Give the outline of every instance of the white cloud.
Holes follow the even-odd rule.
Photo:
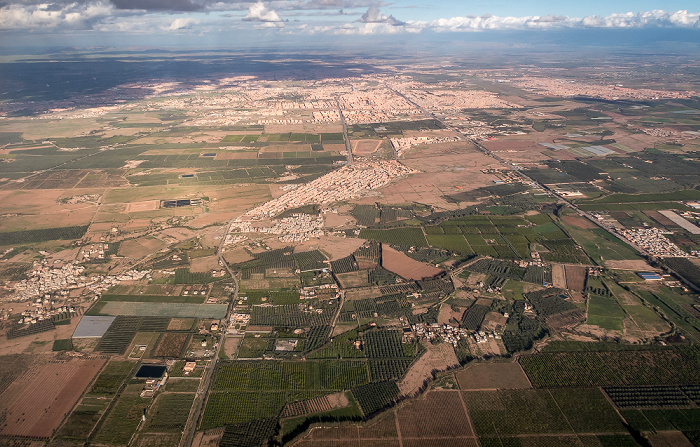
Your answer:
[[[479,17],[473,16],[463,17],[443,18],[427,22],[409,22],[406,26],[416,29],[429,29],[440,32],[453,32],[493,30],[544,29],[567,28],[635,28],[668,27],[700,27],[700,13],[690,13],[686,11],[668,12],[661,10],[656,10],[647,12],[633,13],[621,13],[604,16],[589,16],[582,18],[549,15],[545,16],[503,17],[488,15]]]
[[[442,18],[430,21],[412,21],[396,24],[397,20],[380,12],[377,7],[370,7],[357,22],[334,26],[330,25],[309,27],[298,30],[307,34],[319,34],[328,33],[346,35],[359,35],[407,33],[418,33],[428,30],[436,32],[474,32],[492,30],[536,30],[559,29],[612,28],[622,29],[629,28],[700,28],[700,13],[691,13],[687,11],[668,12],[661,10],[636,13],[625,13],[579,18],[557,15],[514,17],[515,16],[502,17],[491,15]]]
[[[271,9],[268,9],[262,1],[260,1],[250,6],[247,15],[242,19],[245,21],[261,22],[272,23],[279,23],[284,22],[275,11]]]
[[[99,1],[84,4],[78,3],[71,3],[63,5],[46,4],[28,5],[10,5],[0,8],[0,29],[44,29],[49,28],[90,29],[94,23],[114,14],[114,7],[106,1]]]
[[[177,18],[168,26],[161,29],[172,31],[187,29],[191,29],[193,24],[194,25],[201,23],[199,20],[191,18]]]
[[[367,11],[361,17],[358,21],[364,23],[368,24],[373,23],[385,23],[394,26],[399,26],[405,24],[398,20],[391,15],[387,16],[387,15],[381,13],[380,9],[376,6],[370,6]]]

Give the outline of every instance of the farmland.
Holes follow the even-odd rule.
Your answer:
[[[100,425],[94,435],[94,441],[102,444],[111,445],[123,445],[127,443],[138,426],[144,410],[148,408],[149,403],[149,399],[140,397],[141,384],[129,384],[119,396],[104,420],[100,422]]]
[[[368,418],[391,405],[399,395],[399,389],[395,382],[383,381],[360,386],[352,389],[353,396],[357,400],[364,415]]]
[[[598,389],[577,389],[575,390],[522,390],[476,391],[465,392],[465,399],[477,433],[480,437],[497,437],[520,434],[556,434],[624,432],[624,426],[612,407]]]
[[[674,349],[652,351],[582,352],[571,352],[533,355],[523,357],[519,360],[534,387],[571,386],[626,386],[631,385],[700,384],[700,371],[696,362],[679,351]]]
[[[179,357],[189,337],[189,334],[166,333],[162,337],[154,353],[154,357]]]
[[[0,336],[0,444],[169,446],[194,438],[194,445],[337,445],[446,446],[633,445],[644,436],[653,446],[698,442],[700,308],[693,286],[700,270],[691,251],[700,248],[699,237],[658,211],[690,211],[700,196],[698,125],[695,67],[685,53],[668,58],[649,47],[637,63],[633,51],[597,52],[594,65],[577,51],[574,61],[548,50],[522,59],[514,52],[426,58],[414,50],[405,68],[399,57],[306,56],[290,52],[214,53],[75,51],[7,57],[0,137]],[[688,257],[648,259],[605,228],[657,228]],[[165,383],[133,376],[143,366],[169,372]],[[661,281],[644,281],[637,272],[662,273]]]
[[[16,380],[2,395],[0,409],[9,417],[0,431],[0,435],[7,436],[27,436],[43,438],[49,438],[58,427],[104,364],[104,360],[100,359],[87,360],[73,359],[74,360],[48,363],[37,369],[36,374]],[[59,384],[53,379],[57,376],[64,377]]]
[[[302,391],[307,390],[340,390],[347,389],[368,382],[368,374],[366,361],[358,360],[337,362],[330,361],[296,362],[270,362],[242,361],[217,364],[213,386],[215,392],[254,390]]]
[[[165,432],[174,432],[181,433],[185,426],[194,398],[194,394],[172,393],[162,394],[158,397],[150,410],[150,416],[146,423],[145,428],[147,431],[160,433]]]

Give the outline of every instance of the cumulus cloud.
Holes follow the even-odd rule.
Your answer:
[[[327,33],[351,35],[418,33],[428,30],[438,32],[474,32],[492,30],[539,30],[604,28],[615,29],[646,28],[700,28],[700,13],[695,13],[684,10],[673,12],[658,10],[636,13],[622,13],[605,16],[590,16],[579,18],[557,15],[516,17],[512,16],[502,17],[489,14],[478,16],[473,15],[462,17],[441,18],[430,21],[416,21],[400,22],[393,17],[382,14],[378,7],[370,7],[357,22],[333,27],[317,27],[305,29],[310,33]]]
[[[271,9],[268,9],[262,1],[260,1],[250,6],[247,15],[242,19],[245,21],[258,22],[275,23],[279,23],[284,22],[275,11]]]
[[[111,1],[117,9],[132,10],[143,10],[166,11],[197,11],[203,9],[206,4],[204,0],[111,0]]]
[[[388,24],[394,26],[400,26],[405,24],[391,15],[388,16],[381,13],[380,9],[376,6],[370,6],[367,11],[361,17],[358,21],[362,23],[370,24],[373,23],[383,23]]]
[[[440,32],[450,32],[492,30],[556,29],[561,28],[623,28],[678,27],[700,27],[700,13],[690,13],[685,10],[674,12],[659,10],[646,12],[613,14],[606,16],[593,15],[582,18],[549,15],[545,16],[503,17],[490,15],[444,18],[426,22],[408,22],[408,27],[415,29],[429,29]]]
[[[187,29],[191,29],[193,25],[199,24],[200,22],[199,20],[191,18],[178,18],[174,20],[169,26],[162,28],[162,29],[170,31],[174,31]]]
[[[51,4],[21,5],[17,4],[0,7],[0,29],[53,29],[57,28],[76,29],[91,29],[95,23],[108,17],[114,13],[114,8],[110,3],[102,2],[72,3],[63,5]]]

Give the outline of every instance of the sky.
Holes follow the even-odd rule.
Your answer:
[[[280,42],[329,42],[341,38],[347,41],[369,36],[393,36],[398,39],[418,39],[416,35],[463,35],[467,33],[530,32],[552,32],[592,30],[664,30],[665,39],[677,29],[680,36],[691,36],[691,41],[700,35],[700,7],[695,0],[588,0],[584,1],[524,0],[386,0],[273,0],[267,1],[219,0],[0,0],[0,47],[21,46],[134,46],[231,47]]]

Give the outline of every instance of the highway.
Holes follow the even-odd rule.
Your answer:
[[[351,165],[353,162],[352,147],[348,135],[347,126],[345,118],[343,114],[342,109],[338,100],[336,100],[336,106],[337,104],[338,111],[343,128],[343,132],[347,155],[347,165]]]
[[[576,211],[581,216],[586,218],[600,227],[618,237],[620,237],[614,227],[599,220],[588,212],[582,210],[577,206],[555,191],[544,185],[540,184],[529,177],[525,174],[516,166],[490,151],[481,144],[475,138],[468,138],[471,143],[478,149],[486,155],[492,158],[509,169],[517,172],[519,176],[532,185],[540,188],[552,196],[558,199],[559,202],[564,204]],[[385,87],[411,104],[418,109],[428,118],[433,119],[443,125],[445,129],[461,133],[459,129],[447,125],[434,115],[435,114],[427,110],[404,95],[385,84]],[[645,257],[652,256],[644,249],[631,242],[623,238],[621,239]]]

